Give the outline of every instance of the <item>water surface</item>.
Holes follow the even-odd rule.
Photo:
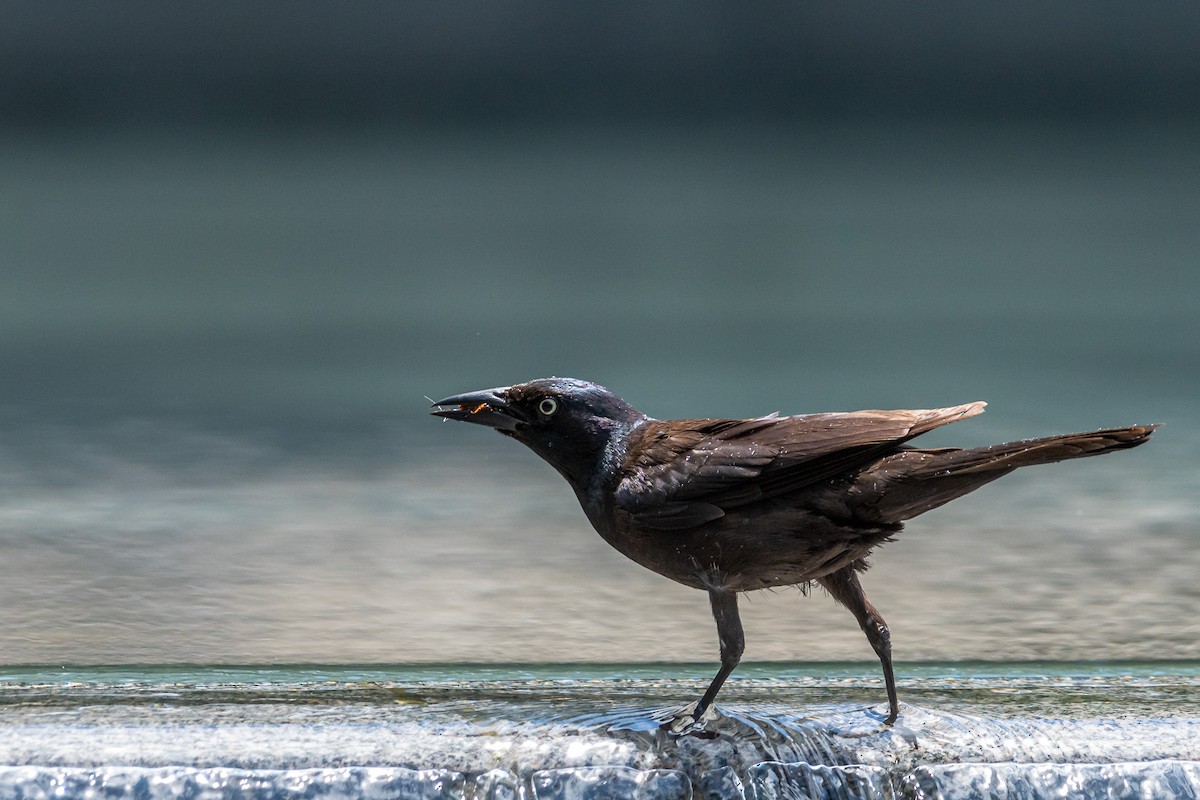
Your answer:
[[[980,786],[998,778],[1045,792],[1072,782],[1091,787],[1080,796],[1104,796],[1103,787],[1145,787],[1147,797],[1165,780],[1195,792],[1200,749],[1200,666],[1193,664],[982,663],[909,665],[899,682],[904,708],[897,726],[882,726],[881,685],[870,664],[750,664],[734,676],[721,700],[722,713],[700,733],[679,737],[661,731],[660,722],[703,689],[708,670],[696,665],[560,665],[289,667],[16,668],[0,672],[0,763],[0,792],[17,798],[52,783],[73,792],[104,785],[110,796],[185,797],[200,784],[226,798],[255,785],[253,796],[292,797],[294,790],[366,797],[384,780],[403,796],[423,796],[435,783],[446,797],[577,797],[581,796],[760,797],[825,783],[830,797],[1003,796],[996,787],[980,795]]]

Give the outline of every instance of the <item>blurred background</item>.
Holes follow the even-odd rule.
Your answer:
[[[0,2],[0,599],[0,662],[21,663],[534,661],[715,659],[716,643],[704,597],[625,562],[591,531],[562,479],[514,443],[480,429],[427,418],[429,398],[556,374],[604,382],[652,417],[733,416],[990,401],[989,414],[927,437],[932,445],[970,444],[1141,422],[1167,424],[1139,451],[1018,474],[911,524],[864,582],[892,626],[898,660],[1200,658],[1197,491],[1200,438],[1200,7],[1190,3],[806,3],[745,7],[713,2],[210,3]],[[745,608],[749,659],[873,659],[852,618],[822,594],[756,595]]]

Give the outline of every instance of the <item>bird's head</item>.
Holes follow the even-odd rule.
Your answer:
[[[646,417],[605,387],[585,381],[567,378],[547,378],[514,385],[454,395],[434,403],[433,415],[488,426],[525,444],[577,485],[582,485],[593,475],[613,436],[627,430]]]

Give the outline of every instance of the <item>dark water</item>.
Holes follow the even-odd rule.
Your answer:
[[[0,243],[0,366],[6,378],[0,409],[0,652],[7,663],[616,660],[712,658],[712,633],[702,598],[625,563],[591,533],[558,476],[500,436],[427,418],[425,398],[556,373],[597,379],[656,417],[932,406],[988,399],[988,414],[927,437],[931,444],[972,444],[1137,422],[1165,422],[1151,444],[1133,452],[1016,475],[916,522],[879,556],[866,588],[893,626],[899,659],[1200,657],[1196,490],[1200,441],[1200,155],[1186,126],[916,126],[511,128],[440,135],[329,132],[251,136],[112,132],[4,139]],[[861,636],[825,597],[757,596],[746,611],[751,658],[867,658]]]
[[[1200,151],[1188,126],[957,125],[503,129],[446,135],[322,132],[282,135],[104,133],[4,138],[0,153],[0,664],[412,663],[429,671],[358,670],[51,672],[12,667],[4,687],[0,797],[78,796],[104,785],[115,796],[256,796],[364,794],[512,796],[590,796],[584,786],[644,786],[644,796],[696,796],[738,784],[746,797],[796,796],[796,786],[852,780],[795,764],[855,765],[876,796],[970,785],[1022,797],[1020,786],[1092,786],[1091,796],[1120,796],[1123,785],[1196,790],[1196,670],[1200,639],[1197,481],[1200,477]],[[919,520],[880,552],[864,586],[891,626],[910,733],[882,732],[862,707],[880,701],[875,666],[744,668],[729,689],[726,741],[751,742],[738,761],[681,763],[653,737],[652,712],[682,703],[707,679],[716,644],[704,597],[627,564],[591,532],[561,479],[507,440],[425,416],[429,398],[551,374],[600,380],[655,417],[735,415],[990,402],[988,414],[930,436],[929,443],[967,445],[1139,422],[1166,424],[1138,451],[1019,473]],[[824,597],[785,590],[744,603],[748,660],[811,663],[871,657],[851,617]],[[706,666],[546,668],[549,662],[665,662]],[[435,665],[518,663],[495,674]],[[503,754],[489,784],[489,742]],[[1123,666],[1172,658],[1184,667]],[[1054,764],[1032,779],[1023,762]],[[983,666],[927,668],[964,658]]]

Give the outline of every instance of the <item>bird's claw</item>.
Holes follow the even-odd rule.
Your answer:
[[[696,713],[697,702],[693,702],[677,712],[669,719],[661,725],[662,729],[672,735],[679,736],[691,735],[706,738],[713,738],[718,734],[705,730],[704,725],[718,716],[715,707],[710,706],[697,718]]]

